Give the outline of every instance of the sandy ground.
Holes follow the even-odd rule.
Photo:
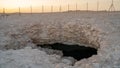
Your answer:
[[[71,12],[65,12],[63,13],[53,13],[33,14],[23,14],[20,16],[17,14],[11,14],[7,16],[3,17],[4,16],[0,16],[0,68],[120,68],[120,12]],[[73,61],[55,54],[51,55],[46,54],[45,52],[39,49],[32,49],[31,46],[33,47],[37,44],[51,43],[55,42],[59,42],[59,41],[64,43],[71,44],[77,43],[80,44],[88,44],[85,46],[92,47],[98,49],[98,54],[91,57],[87,59],[85,59],[75,62],[73,66],[71,65]],[[83,35],[79,35],[82,33],[83,31]],[[81,39],[76,39],[76,38],[80,38]],[[15,49],[17,50],[12,50]]]

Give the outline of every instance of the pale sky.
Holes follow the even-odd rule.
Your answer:
[[[52,4],[53,6],[53,11],[59,11],[59,7],[61,4],[62,10],[62,11],[66,11],[67,9],[68,3],[70,6],[70,10],[75,10],[76,8],[76,2],[78,6],[78,10],[86,10],[86,5],[88,1],[88,7],[89,5],[88,9],[91,10],[96,10],[97,8],[97,2],[99,2],[99,10],[108,10],[109,7],[111,3],[111,0],[0,0],[0,12],[4,11],[3,10],[4,7],[5,9],[5,11],[8,12],[18,12],[18,8],[20,7],[21,12],[30,12],[30,6],[32,6],[33,10],[32,8],[33,12],[41,12],[42,10],[42,5],[46,6],[44,7],[44,11],[48,12],[52,9],[50,9]],[[114,6],[116,10],[120,10],[120,0],[114,0]]]

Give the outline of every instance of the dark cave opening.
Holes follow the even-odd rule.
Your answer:
[[[63,56],[68,57],[72,57],[77,60],[81,60],[82,59],[91,57],[93,55],[97,55],[97,49],[89,47],[87,47],[76,45],[71,45],[59,43],[53,43],[55,44],[50,44],[36,45],[42,47],[43,48],[47,48],[55,50],[59,50],[63,52]]]

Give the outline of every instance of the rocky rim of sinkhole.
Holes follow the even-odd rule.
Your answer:
[[[100,30],[88,23],[85,23],[77,21],[78,22],[71,22],[59,24],[60,23],[48,23],[50,24],[42,23],[37,23],[29,25],[26,24],[21,30],[18,31],[21,33],[14,33],[14,32],[8,35],[12,38],[11,42],[12,43],[5,46],[4,49],[20,49],[26,47],[28,43],[31,43],[35,45],[30,46],[34,49],[38,49],[45,52],[49,55],[54,54],[56,54],[62,57],[63,58],[67,58],[65,59],[72,61],[69,63],[68,61],[68,64],[73,66],[76,62],[81,60],[82,59],[90,58],[91,57],[98,54],[98,49],[100,49],[101,35],[101,34]],[[23,37],[29,39],[24,39],[23,41]],[[69,49],[69,48],[71,48],[70,52]],[[87,53],[86,55],[83,53]],[[68,54],[72,54],[72,56],[70,55]],[[79,54],[83,54],[82,56]],[[76,52],[80,52],[81,53],[78,53]],[[75,56],[77,57],[72,57]],[[64,59],[63,62],[65,61]],[[59,48],[60,46],[60,50]],[[76,53],[76,55],[74,54]],[[65,63],[67,63],[66,61]],[[66,48],[68,49],[65,49]],[[66,51],[67,50],[69,51]],[[89,56],[86,56],[87,55]]]

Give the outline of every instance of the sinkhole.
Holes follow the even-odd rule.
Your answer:
[[[50,49],[62,51],[63,55],[63,57],[72,57],[77,60],[81,60],[82,59],[91,57],[93,55],[97,55],[97,49],[89,47],[82,46],[78,45],[71,45],[60,43],[52,43],[54,44],[50,44],[36,45],[42,48],[49,48]]]

